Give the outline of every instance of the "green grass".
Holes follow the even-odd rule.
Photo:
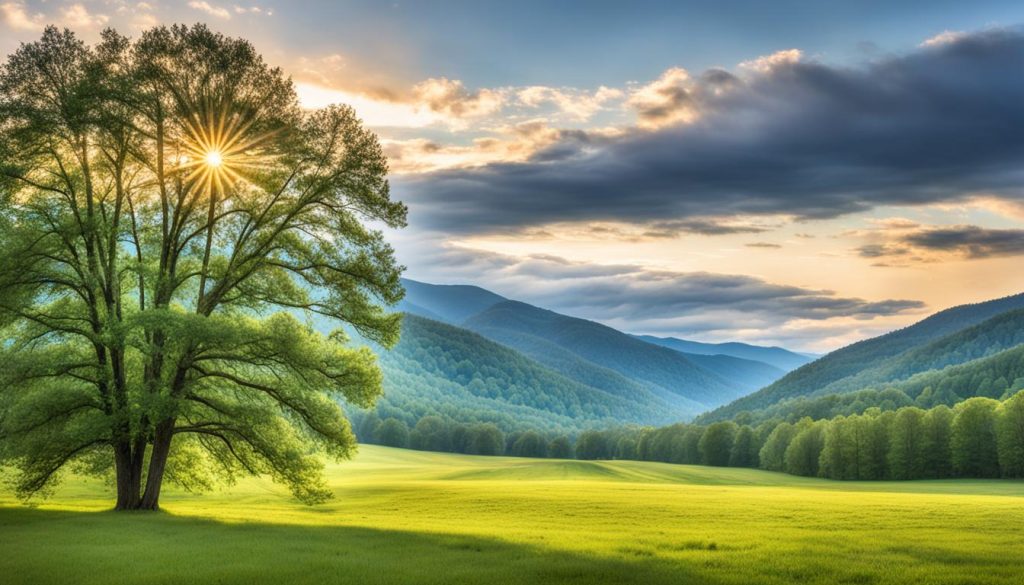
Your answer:
[[[0,582],[102,584],[133,583],[418,583],[727,583],[731,584],[772,583],[1021,583],[1024,569],[1024,482],[1000,481],[839,483],[758,471],[632,462],[589,462],[490,458],[416,452],[364,446],[358,459],[329,468],[337,498],[330,504],[311,508],[294,503],[281,488],[261,480],[246,481],[228,491],[202,495],[169,493],[162,513],[111,513],[109,492],[98,482],[74,480],[37,508],[22,507],[8,493],[0,494]]]

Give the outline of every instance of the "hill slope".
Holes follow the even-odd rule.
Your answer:
[[[570,431],[597,425],[632,423],[653,424],[693,414],[698,405],[681,400],[669,403],[646,391],[615,394],[573,380],[507,347],[465,329],[406,314],[401,341],[393,350],[378,352],[385,379],[385,394],[376,408],[381,417],[394,416],[412,424],[422,416],[435,413],[462,422],[494,422],[506,430],[536,429]]]
[[[692,355],[723,355],[765,363],[785,372],[795,369],[816,359],[806,355],[790,351],[780,347],[766,347],[736,342],[718,343],[705,343],[669,337],[659,337],[647,335],[636,335],[639,339]]]
[[[796,397],[773,404],[767,407],[749,412],[749,422],[755,425],[768,419],[781,419],[794,422],[806,416],[816,420],[863,413],[867,408],[878,407],[885,411],[907,406],[929,408],[939,405],[952,406],[966,399],[977,396],[1004,400],[1024,388],[1024,344],[989,356],[960,364],[921,372],[901,381],[876,385],[849,392]]]
[[[683,355],[690,361],[700,367],[719,376],[729,384],[739,389],[742,393],[747,394],[763,387],[782,377],[787,372],[776,367],[763,362],[740,358],[728,355],[704,355],[684,353]]]
[[[407,295],[397,308],[402,311],[457,325],[461,324],[467,318],[495,304],[507,300],[503,297],[483,288],[469,285],[442,285],[430,284],[408,279],[401,279]]]
[[[1016,310],[1024,308],[1024,294],[981,303],[955,307],[935,314],[909,327],[847,346],[801,367],[761,390],[704,416],[703,420],[716,420],[733,417],[740,412],[759,410],[788,399],[832,392],[849,392],[874,384],[901,379],[930,369],[963,362],[996,352],[1019,343],[1017,330],[1024,322],[1024,316]]]
[[[503,301],[468,319],[465,323],[466,328],[496,336],[498,331],[513,332],[518,336],[507,335],[504,339],[509,343],[523,345],[532,338],[538,338],[565,349],[588,361],[615,371],[638,382],[672,400],[682,399],[695,401],[709,407],[717,405],[743,394],[743,389],[730,384],[717,375],[697,365],[678,352],[639,340],[609,327],[590,321],[566,316],[516,301]]]

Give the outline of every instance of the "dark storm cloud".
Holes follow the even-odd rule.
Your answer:
[[[982,32],[854,69],[815,63],[787,63],[741,77],[724,78],[720,72],[695,78],[696,87],[675,103],[698,112],[695,123],[652,131],[636,130],[614,140],[597,142],[573,135],[529,162],[494,164],[471,170],[450,170],[401,180],[395,185],[412,207],[411,219],[421,225],[456,232],[481,232],[573,220],[614,220],[644,223],[746,214],[787,214],[802,218],[830,218],[884,204],[917,204],[958,199],[975,190],[1007,197],[1022,197],[1024,165],[1024,33],[1015,29]],[[727,91],[715,92],[699,84],[725,86]]]
[[[997,256],[1008,256],[1024,254],[1024,229],[988,229],[976,226],[953,226],[955,227],[931,229],[906,236],[904,240],[907,244],[927,250],[958,253],[973,258],[983,258]]]
[[[935,254],[951,254],[973,259],[1022,255],[1024,251],[1024,229],[1001,229],[987,228],[971,225],[942,227],[927,227],[893,237],[886,242],[865,244],[856,249],[861,258],[895,258],[905,262],[931,262],[942,257]]]
[[[689,219],[685,220],[658,221],[650,223],[643,235],[647,237],[675,237],[683,233],[702,235],[727,235],[745,233],[759,233],[768,231],[768,227],[745,225],[732,225],[709,219]]]

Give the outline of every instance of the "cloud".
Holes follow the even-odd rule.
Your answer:
[[[415,85],[412,91],[415,100],[428,106],[432,111],[442,113],[456,118],[477,117],[488,115],[500,110],[506,98],[500,90],[484,89],[473,92],[468,91],[461,81],[442,78],[427,79]]]
[[[671,68],[665,72],[656,80],[635,90],[626,103],[637,112],[639,123],[642,127],[655,128],[672,124],[692,122],[697,116],[697,104],[690,91],[691,81],[689,73],[683,68]]]
[[[34,31],[41,30],[45,23],[45,19],[44,15],[38,13],[34,14],[30,14],[23,2],[7,2],[0,4],[0,20],[11,29],[29,31]]]
[[[83,4],[77,3],[65,7],[61,12],[62,18],[61,23],[66,26],[79,29],[97,27],[101,27],[107,24],[109,20],[108,16],[104,14],[92,14]]]
[[[746,243],[744,247],[754,248],[777,249],[783,248],[778,244],[767,242],[753,242],[751,243]]]
[[[1024,229],[989,229],[971,225],[928,229],[905,236],[902,241],[908,245],[926,250],[951,253],[974,259],[1001,256],[1014,256],[1024,254]]]
[[[589,132],[551,128],[545,120],[539,119],[496,127],[492,135],[474,139],[468,144],[445,144],[423,138],[399,139],[383,139],[382,143],[392,171],[396,173],[420,173],[452,168],[465,168],[484,165],[495,162],[522,161],[540,157],[555,160],[567,153],[571,155],[577,153],[575,148],[566,149],[566,145],[578,142],[595,143],[606,140],[607,136],[600,131]]]
[[[833,291],[773,283],[751,276],[702,272],[680,272],[654,269],[635,265],[581,263],[550,255],[519,257],[449,245],[414,263],[417,269],[434,274],[445,274],[448,281],[459,283],[481,283],[501,294],[571,315],[598,321],[632,332],[656,333],[712,339],[742,339],[766,341],[788,339],[821,340],[823,327],[840,342],[852,340],[868,321],[873,333],[889,318],[922,311],[924,304],[916,300],[888,299],[873,301],[839,295]]]
[[[752,234],[765,232],[777,226],[743,220],[735,218],[702,218],[698,219],[657,221],[647,224],[643,234],[647,237],[657,237],[674,238],[681,234],[712,235]]]
[[[793,49],[781,50],[769,55],[758,57],[758,58],[740,63],[741,68],[761,73],[768,73],[776,68],[797,63],[803,58],[802,52],[798,49]]]
[[[208,14],[215,17],[227,20],[231,18],[231,12],[226,8],[220,6],[212,5],[205,1],[191,0],[193,1],[188,2],[188,6],[194,9]]]
[[[876,234],[876,239],[880,236],[884,241],[865,244],[857,248],[858,255],[867,258],[888,258],[903,262],[933,262],[950,258],[979,259],[1024,255],[1024,229],[988,228],[972,225],[956,225],[952,226],[923,226],[912,229],[907,228],[897,233],[886,233]]]
[[[265,14],[269,16],[273,14],[271,11],[267,10],[262,7],[255,5],[248,6],[234,5],[233,8],[234,13],[241,15],[244,14],[250,14],[261,15]]]
[[[998,199],[1019,200],[1024,190],[1024,76],[1012,74],[1024,59],[1024,34],[1018,29],[982,31],[948,43],[855,67],[833,67],[813,62],[779,60],[771,69],[737,76],[717,70],[695,78],[675,68],[630,97],[640,116],[654,126],[649,130],[630,130],[599,144],[568,137],[523,162],[490,164],[470,170],[444,170],[395,183],[420,225],[455,232],[482,232],[568,221],[648,222],[742,215],[790,215],[798,219],[832,218],[885,205],[917,205],[957,202],[979,192]],[[660,126],[658,121],[693,117],[689,123]],[[557,158],[544,158],[546,152],[560,152]]]
[[[954,43],[968,37],[967,33],[960,31],[953,31],[947,30],[927,39],[920,44],[921,47],[937,47]]]
[[[530,86],[517,91],[516,96],[520,104],[530,108],[537,108],[544,104],[554,104],[559,111],[567,114],[577,121],[586,121],[606,107],[608,103],[621,99],[624,95],[623,90],[602,86],[592,92],[568,88],[554,88],[543,86]]]

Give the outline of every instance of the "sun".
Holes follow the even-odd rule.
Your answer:
[[[206,165],[213,168],[218,168],[222,165],[223,161],[223,156],[219,150],[212,150],[207,152],[204,158]]]
[[[226,194],[233,185],[246,181],[255,173],[263,170],[273,163],[272,156],[267,152],[278,130],[261,131],[254,129],[257,119],[242,112],[234,111],[229,104],[200,103],[195,105],[195,111],[187,117],[180,136],[179,153],[176,159],[176,169],[181,173],[189,187],[200,193],[210,194],[215,199]]]

